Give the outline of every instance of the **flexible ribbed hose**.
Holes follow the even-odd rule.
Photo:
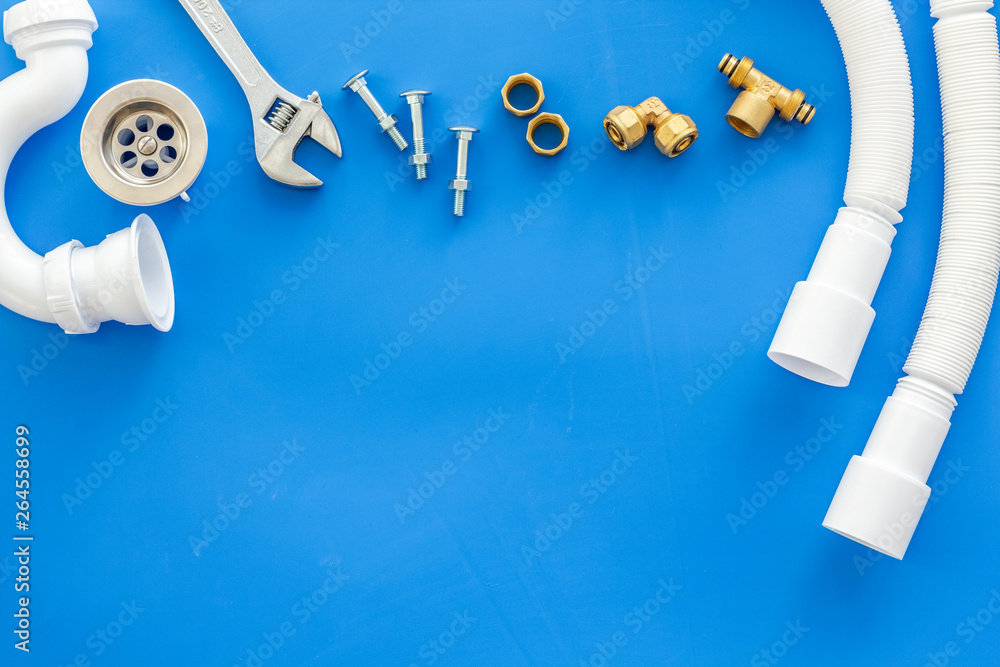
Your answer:
[[[823,4],[839,40],[845,61],[851,98],[852,132],[850,158],[844,200],[850,206],[881,209],[870,202],[886,205],[898,213],[906,204],[913,154],[914,117],[911,79],[903,37],[891,4],[886,0],[823,0]]]
[[[994,298],[1000,266],[1000,59],[996,21],[987,11],[994,3],[981,0],[931,0],[931,15],[938,19],[934,29],[942,103],[945,155],[945,195],[939,254],[927,306],[901,379],[885,404],[862,455],[852,457],[823,523],[826,527],[896,558],[902,559],[931,492],[926,483],[950,427],[950,416],[956,405],[954,395],[963,392],[980,348]]]
[[[896,17],[889,0],[822,0],[843,49],[851,98],[852,132],[849,165],[844,198],[846,206],[839,211],[835,222],[828,230],[807,279],[796,284],[767,355],[780,366],[809,379],[836,387],[848,385],[875,317],[871,304],[891,253],[896,224],[903,220],[899,212],[906,204],[912,163],[914,122],[912,89],[906,49]]]
[[[939,252],[929,299],[904,372],[934,382],[951,394],[960,394],[964,390],[984,336],[1000,272],[1000,57],[995,19],[987,10],[993,2],[941,0],[931,3],[931,14],[939,21],[933,26],[942,98],[945,166],[945,200]]]

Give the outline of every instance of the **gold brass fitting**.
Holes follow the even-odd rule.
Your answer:
[[[521,73],[510,76],[502,88],[501,93],[503,104],[508,111],[519,117],[525,117],[534,114],[541,106],[544,99],[544,91],[541,81],[536,77],[528,73]],[[513,106],[509,99],[509,93],[516,85],[526,85],[532,89],[536,96],[536,101],[530,108],[524,109],[520,109]]]
[[[554,156],[565,148],[568,143],[569,127],[561,115],[548,112],[543,112],[534,117],[528,124],[527,133],[527,141],[536,154],[547,156]],[[556,147],[548,149],[541,148],[534,140],[534,134],[538,127],[544,124],[550,124],[555,126],[560,130],[561,136],[560,142]]]
[[[614,145],[623,151],[632,149],[644,140],[649,125],[654,127],[654,140],[657,148],[665,155],[671,158],[678,156],[689,148],[699,136],[698,128],[691,118],[685,115],[674,113],[657,97],[650,97],[635,107],[624,105],[615,107],[608,113],[603,122],[605,130]]]
[[[748,57],[737,59],[731,54],[727,53],[722,59],[718,67],[719,71],[729,77],[729,85],[735,89],[743,88],[727,113],[726,118],[732,127],[745,136],[757,139],[764,131],[777,110],[780,117],[786,121],[797,120],[806,126],[812,119],[816,110],[813,105],[805,103],[805,94],[801,89],[790,90],[767,76],[754,67],[754,61]]]

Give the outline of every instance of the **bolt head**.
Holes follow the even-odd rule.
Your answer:
[[[432,163],[432,155],[427,153],[417,154],[411,155],[408,159],[409,165],[413,166],[420,165],[428,165]]]
[[[453,179],[449,182],[448,189],[453,190],[467,191],[472,189],[472,183],[467,179]]]
[[[366,69],[351,77],[342,87],[342,91],[349,88],[353,91],[357,92],[362,87],[366,86],[366,82],[364,76],[370,71]]]
[[[431,91],[421,90],[409,90],[400,94],[400,97],[404,97],[409,105],[418,104],[422,104],[426,95],[431,95]]]
[[[152,136],[142,136],[137,143],[137,149],[142,155],[147,156],[152,155],[157,149],[157,142]]]
[[[388,114],[379,120],[379,126],[382,133],[386,132],[392,128],[398,123],[398,117],[394,114]]]
[[[474,133],[478,133],[479,129],[469,126],[456,126],[448,128],[450,131],[456,132],[456,137],[460,140],[470,141]]]

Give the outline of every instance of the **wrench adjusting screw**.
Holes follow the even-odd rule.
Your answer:
[[[431,94],[429,91],[419,90],[409,90],[399,95],[405,98],[410,107],[412,123],[414,152],[408,159],[409,164],[415,167],[416,177],[420,181],[427,178],[427,165],[432,163],[432,156],[426,152],[422,113],[422,106],[424,97]]]
[[[448,188],[455,191],[453,215],[461,217],[464,215],[464,206],[466,192],[471,189],[471,183],[467,178],[468,146],[473,134],[480,131],[476,128],[465,126],[449,127],[449,131],[455,132],[458,140],[458,149],[456,177],[449,182]]]
[[[399,150],[402,151],[408,148],[408,143],[396,127],[399,119],[393,114],[388,114],[382,107],[367,87],[364,77],[369,71],[366,69],[357,74],[345,83],[341,90],[351,90],[358,93],[375,116],[378,122],[380,131],[388,134]]]

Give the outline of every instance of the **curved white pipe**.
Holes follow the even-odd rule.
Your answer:
[[[16,152],[35,132],[67,115],[81,98],[88,76],[87,51],[92,44],[92,33],[98,25],[87,0],[27,0],[4,13],[4,37],[27,67],[0,82],[0,304],[16,312],[39,321],[59,324],[68,333],[92,333],[103,322],[114,318],[127,324],[151,324],[164,332],[172,326],[174,307],[172,280],[162,238],[148,216],[140,215],[129,228],[111,235],[98,246],[86,248],[74,240],[41,257],[26,246],[16,235],[7,216],[4,200],[6,178]]]
[[[942,102],[945,155],[945,193],[940,248],[929,298],[915,341],[895,390],[886,402],[862,455],[851,459],[822,525],[847,537],[896,558],[902,558],[931,493],[927,481],[950,426],[950,417],[956,405],[955,396],[964,390],[983,339],[1000,273],[1000,58],[996,19],[987,11],[994,3],[989,0],[931,0],[931,15],[938,19],[934,28]]]
[[[912,162],[914,125],[912,85],[904,40],[889,0],[822,0],[843,49],[851,95],[852,129],[850,160],[844,199],[847,206],[839,211],[834,224],[828,230],[808,278],[795,286],[768,352],[769,357],[784,368],[809,379],[836,387],[848,385],[876,314],[870,306],[888,261],[896,224],[903,220],[899,212],[906,205]]]

